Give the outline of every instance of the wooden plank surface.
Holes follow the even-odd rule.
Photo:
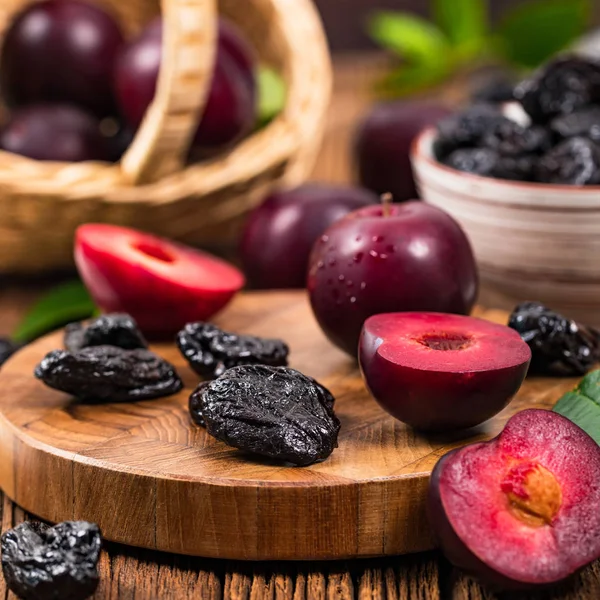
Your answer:
[[[201,559],[135,549],[109,543],[102,554],[100,563],[101,581],[94,600],[184,600],[192,598],[212,600],[343,600],[356,598],[360,600],[532,600],[596,600],[600,597],[600,563],[596,563],[581,573],[571,584],[534,596],[512,594],[496,595],[483,588],[471,579],[459,573],[437,552],[365,561],[314,563],[247,563]],[[369,102],[369,82],[380,61],[370,59],[362,60],[352,57],[338,65],[335,97],[331,112],[329,131],[315,177],[321,180],[345,181],[349,178],[348,147],[353,121]],[[0,281],[0,336],[10,333],[23,313],[49,283]],[[23,521],[28,516],[0,493],[0,517],[2,532]],[[15,596],[8,592],[0,573],[0,600],[16,600]],[[489,306],[502,304],[502,298],[496,302],[483,301]]]

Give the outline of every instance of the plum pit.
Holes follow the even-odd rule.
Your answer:
[[[540,527],[552,524],[562,504],[562,494],[561,487],[553,473],[541,465],[533,462],[522,462],[511,467],[501,484],[502,491],[506,494],[510,513],[523,523],[532,527]]]
[[[415,340],[420,344],[436,351],[458,351],[463,350],[471,346],[473,341],[472,337],[464,334],[449,332],[443,332],[439,333],[424,334]]]

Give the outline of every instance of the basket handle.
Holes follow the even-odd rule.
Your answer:
[[[216,0],[161,0],[163,20],[163,35],[162,58],[155,96],[131,145],[121,161],[121,171],[126,182],[139,185],[152,182],[182,169],[202,110],[207,98],[215,60],[217,29],[217,11]]]

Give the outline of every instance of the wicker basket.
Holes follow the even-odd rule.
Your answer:
[[[104,222],[132,226],[195,245],[214,246],[229,240],[239,219],[274,185],[299,183],[311,170],[321,138],[331,85],[331,68],[324,35],[312,0],[219,0],[184,0],[97,0],[118,16],[126,32],[131,36],[162,10],[165,27],[162,64],[156,96],[135,138],[120,164],[40,162],[0,151],[0,273],[25,273],[66,267],[72,263],[72,238],[75,228],[83,222]],[[217,10],[238,24],[253,44],[261,60],[276,68],[286,80],[288,92],[285,111],[268,126],[240,142],[231,152],[215,160],[184,167],[184,159],[202,108],[214,58]],[[29,0],[3,0],[0,4],[0,28],[4,28],[16,11]]]

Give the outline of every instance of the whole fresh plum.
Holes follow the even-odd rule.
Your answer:
[[[443,106],[419,102],[395,101],[377,104],[360,124],[354,146],[354,153],[360,184],[378,194],[391,193],[396,203],[418,198],[410,160],[410,152],[413,141],[422,130],[449,115],[451,111]]]
[[[317,240],[311,255],[308,280],[308,288],[313,311],[322,329],[333,343],[351,355],[356,356],[361,329],[366,319],[375,314],[408,311],[469,314],[477,297],[478,277],[475,260],[469,241],[457,222],[438,208],[415,201],[399,204],[373,206],[356,211],[334,224]]]
[[[245,273],[251,285],[256,288],[305,288],[308,262],[313,244],[328,227],[352,211],[379,202],[378,197],[370,191],[360,188],[320,184],[307,184],[291,190],[274,192],[248,217],[241,237],[240,256]]]
[[[115,59],[123,43],[123,37],[120,29],[113,17],[95,4],[76,0],[45,0],[30,4],[18,14],[8,28],[3,43],[0,61],[0,82],[4,97],[10,105],[15,106],[46,102],[70,103],[78,105],[101,116],[109,114],[114,108],[114,100],[112,92],[112,76]]]

